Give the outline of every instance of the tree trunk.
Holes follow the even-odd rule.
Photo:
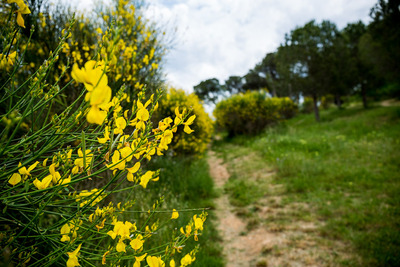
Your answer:
[[[366,94],[366,89],[364,83],[362,83],[361,86],[361,93],[362,97],[363,105],[364,108],[368,108],[368,106]]]
[[[319,122],[320,120],[319,110],[318,105],[318,100],[317,95],[314,94],[313,97],[314,110],[315,116],[316,121]]]
[[[341,109],[342,103],[340,95],[335,95],[335,102],[338,108]]]

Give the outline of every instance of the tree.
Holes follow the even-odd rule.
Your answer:
[[[278,84],[277,84],[279,77],[276,64],[276,53],[268,53],[260,63],[255,66],[254,70],[264,76],[266,86],[270,92],[272,96],[276,97],[277,95],[277,90]]]
[[[268,87],[267,86],[267,83],[265,78],[263,74],[258,71],[254,69],[252,69],[243,77],[245,81],[243,88],[246,90],[257,90]]]
[[[224,86],[220,84],[218,79],[214,78],[210,79],[208,79],[199,83],[198,85],[194,86],[194,91],[197,96],[202,100],[208,103],[212,103],[215,104],[220,96],[224,93]]]
[[[370,62],[375,66],[375,71],[387,80],[387,82],[393,82],[400,83],[400,51],[399,47],[400,43],[400,4],[398,0],[379,0],[377,4],[371,9],[370,15],[373,20],[368,27],[368,32],[371,36],[373,41],[375,44],[372,51],[369,54],[375,53],[379,56],[372,57]]]
[[[367,31],[367,26],[360,21],[358,22],[349,24],[341,31],[346,41],[347,46],[350,52],[350,59],[354,67],[351,73],[353,84],[353,88],[359,90],[362,100],[364,108],[368,108],[367,98],[367,94],[371,94],[371,92],[375,92],[377,87],[382,84],[381,80],[373,73],[373,66],[367,64],[363,58],[362,54],[362,50],[367,46],[368,41],[366,40],[370,37]],[[373,57],[373,55],[369,55],[368,57]]]
[[[328,21],[324,21],[319,25],[313,20],[303,26],[295,29],[285,36],[285,44],[278,47],[278,57],[280,61],[277,65],[283,76],[290,84],[290,89],[304,96],[308,96],[312,97],[316,121],[320,120],[318,104],[318,99],[329,91],[332,81],[336,79],[332,74],[332,68],[334,67],[329,60],[333,52],[332,51],[338,32],[336,25]]]
[[[231,94],[235,94],[243,92],[245,92],[244,87],[244,80],[242,77],[238,76],[231,76],[226,80],[225,81],[225,90]]]

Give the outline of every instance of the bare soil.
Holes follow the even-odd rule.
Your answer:
[[[218,229],[221,235],[227,267],[246,266],[344,266],[349,259],[354,261],[355,255],[351,253],[352,249],[348,244],[335,240],[330,240],[324,237],[319,229],[323,226],[324,222],[320,221],[313,214],[312,208],[305,203],[296,203],[284,204],[285,188],[281,185],[272,183],[275,173],[271,168],[263,163],[261,157],[254,153],[231,159],[226,163],[211,150],[208,155],[208,162],[210,166],[210,173],[214,180],[217,188],[222,192],[220,197],[216,201],[216,213],[218,220]],[[268,190],[264,196],[248,206],[239,208],[231,205],[228,194],[222,189],[231,175],[229,171],[247,175],[246,179],[253,179],[261,184],[268,183]],[[248,166],[254,166],[254,160],[260,161],[257,169],[244,169]],[[251,160],[252,164],[248,164]]]

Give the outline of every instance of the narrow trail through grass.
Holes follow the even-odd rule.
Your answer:
[[[269,167],[259,154],[250,149],[233,145],[228,145],[223,148],[232,153],[224,153],[225,156],[230,154],[223,161],[221,153],[210,151],[208,155],[208,160],[211,176],[214,180],[216,187],[221,193],[220,197],[216,200],[217,227],[223,239],[224,256],[228,267],[247,266],[342,266],[339,263],[355,257],[348,252],[352,250],[349,245],[339,241],[330,240],[320,235],[318,229],[323,223],[314,216],[310,207],[303,203],[285,203],[285,190],[283,186],[274,182],[275,171]]]
[[[257,136],[240,136],[230,139],[214,141],[209,157],[209,163],[212,175],[221,192],[218,210],[221,235],[224,240],[225,254],[229,266],[400,266],[399,248],[400,164],[400,108],[396,106],[377,106],[366,109],[355,106],[340,110],[334,109],[321,111],[321,123],[315,123],[312,114],[300,114],[295,118],[269,129]],[[220,178],[221,168],[225,168],[224,180]],[[230,226],[234,221],[239,227]]]

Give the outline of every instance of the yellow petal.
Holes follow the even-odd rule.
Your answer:
[[[15,186],[17,184],[21,182],[21,175],[18,173],[14,173],[11,177],[8,182],[12,185]]]
[[[72,70],[71,75],[73,79],[77,82],[81,83],[85,82],[86,78],[86,72],[80,69],[79,68],[77,64],[74,64],[72,68]]]
[[[196,117],[196,115],[192,115],[185,123],[185,125],[191,125],[195,119]]]
[[[39,164],[39,161],[36,161],[35,163],[31,165],[28,169],[28,172],[32,171],[35,167],[36,169],[37,164]]]
[[[22,18],[21,12],[17,12],[17,24],[22,27],[25,28],[24,21],[23,16]]]
[[[190,134],[195,131],[191,129],[190,128],[188,125],[185,125],[184,128],[184,132],[188,134]]]
[[[117,243],[116,248],[117,252],[126,252],[125,248],[126,246],[124,242],[120,239],[121,240]]]
[[[127,171],[132,174],[137,172],[139,170],[140,166],[140,162],[136,162],[134,166],[130,168],[126,168]]]
[[[96,107],[92,107],[89,111],[87,115],[87,120],[89,123],[101,125],[104,121],[107,116],[107,112],[103,111]]]

